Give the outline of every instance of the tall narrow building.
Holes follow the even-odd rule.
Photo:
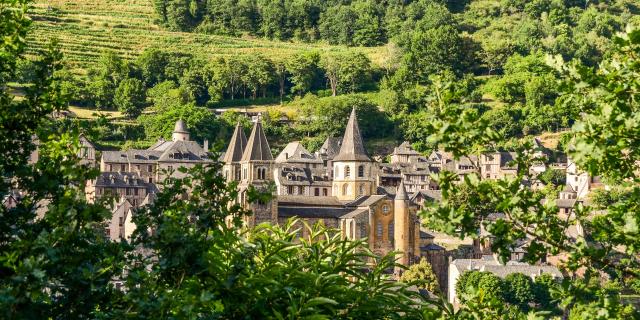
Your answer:
[[[373,175],[371,171],[373,167],[371,158],[367,155],[358,124],[357,119],[356,111],[354,107],[349,118],[340,148],[339,152],[333,159],[333,195],[342,201],[351,201],[363,196],[367,196],[374,193],[374,182]]]
[[[398,187],[394,200],[394,250],[401,252],[398,262],[404,265],[409,265],[409,261],[413,252],[409,240],[412,228],[411,227],[412,221],[409,208],[409,200],[404,183],[404,181],[401,181]]]
[[[239,122],[236,126],[229,145],[223,157],[223,172],[224,176],[227,181],[241,181],[241,165],[240,163],[247,144],[247,140],[243,128]]]
[[[267,187],[274,182],[274,160],[260,120],[255,122],[240,161],[241,173],[241,178],[239,186],[240,192],[240,202],[244,207],[253,211],[253,215],[247,217],[246,223],[249,227],[264,222],[277,222],[277,218],[276,199],[272,200],[267,203],[258,203],[260,202],[249,203],[247,196],[247,192],[251,186],[258,190],[267,191]]]

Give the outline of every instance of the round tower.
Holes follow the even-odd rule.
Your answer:
[[[401,256],[398,260],[399,264],[408,265],[409,263],[410,249],[410,245],[409,241],[410,237],[410,225],[409,198],[403,181],[401,181],[394,199],[394,250],[401,252]]]
[[[176,122],[172,136],[172,140],[175,142],[176,141],[189,141],[189,133],[187,129],[186,123],[181,119]]]

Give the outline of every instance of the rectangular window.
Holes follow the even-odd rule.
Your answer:
[[[153,183],[153,178],[151,177],[149,177],[148,180],[149,183]]]
[[[124,172],[126,167],[125,164],[121,164],[121,171],[123,171]]]
[[[119,226],[123,226],[124,222],[124,218],[123,217],[119,217]]]
[[[392,221],[388,226],[388,239],[392,241],[393,241],[394,237],[394,224]]]
[[[147,167],[147,171],[149,172],[153,172],[153,166],[152,165],[148,165]]]
[[[328,196],[328,189],[327,188],[323,188],[323,196]]]
[[[292,193],[293,195],[293,186],[288,186],[287,189],[287,194],[291,195]]]
[[[125,194],[128,196],[132,195],[131,194],[131,189],[129,188],[125,188]]]
[[[140,171],[140,165],[136,165],[136,170],[139,171]]]
[[[366,238],[368,237],[366,227],[367,226],[363,223],[362,222],[359,226],[360,236],[361,240],[362,238]]]
[[[137,196],[139,195],[139,190],[140,189],[136,188],[134,190],[134,195]]]
[[[169,167],[168,165],[168,171],[170,171],[170,173],[173,169],[174,168],[170,165]]]
[[[320,195],[320,191],[319,188],[315,188],[314,190],[314,194],[315,196],[319,196]]]
[[[298,194],[303,195],[304,195],[304,188],[303,186],[299,186],[298,189]]]
[[[376,235],[379,239],[380,238],[383,236],[383,227],[381,222],[377,222],[376,225]]]
[[[109,171],[112,172],[113,172],[113,165],[110,164],[109,167]]]

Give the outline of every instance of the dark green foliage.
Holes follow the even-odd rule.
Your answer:
[[[184,120],[190,130],[192,140],[201,141],[205,139],[212,141],[216,141],[226,136],[224,131],[221,131],[221,122],[210,110],[190,104],[183,105],[173,105],[165,109],[158,109],[158,113],[141,115],[138,119],[140,123],[144,126],[146,135],[148,140],[156,140],[159,138],[170,139],[176,122],[180,119]]]
[[[144,87],[140,80],[133,78],[122,80],[115,91],[114,100],[114,104],[127,118],[134,118],[140,115],[146,103],[146,99]]]
[[[338,137],[342,135],[351,111],[355,107],[357,111],[359,126],[364,138],[376,138],[387,137],[392,128],[389,119],[377,107],[374,103],[362,96],[356,95],[343,95],[336,97],[320,99],[313,96],[309,96],[300,101],[302,103],[301,107],[302,117],[309,120],[300,122],[297,129],[306,136],[312,131],[316,137],[323,139],[329,136]]]
[[[504,280],[505,296],[505,300],[510,303],[517,306],[522,310],[526,312],[529,308],[529,304],[534,300],[534,285],[532,280],[529,276],[519,273],[514,273],[506,276]]]
[[[546,184],[551,184],[555,186],[558,186],[565,185],[566,181],[566,174],[563,170],[557,169],[548,169],[542,173],[537,177]]]

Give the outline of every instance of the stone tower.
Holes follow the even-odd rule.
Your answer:
[[[176,122],[173,133],[172,134],[172,139],[174,142],[177,141],[189,141],[190,139],[189,133],[187,129],[186,123],[181,119]]]
[[[227,181],[241,181],[241,166],[240,162],[247,145],[247,139],[242,126],[239,122],[236,126],[227,150],[223,158],[223,173]]]
[[[240,192],[240,202],[244,207],[253,211],[253,215],[247,217],[246,224],[251,227],[260,223],[265,222],[277,223],[277,205],[275,199],[266,203],[249,203],[247,196],[247,190],[252,186],[259,190],[266,191],[266,187],[274,182],[274,160],[260,121],[255,122],[240,161],[241,177],[239,186]]]
[[[353,108],[345,130],[340,150],[333,160],[333,195],[342,201],[351,201],[363,196],[373,195],[374,183],[372,171],[372,161],[366,153],[356,117],[356,110]]]
[[[402,253],[397,262],[408,266],[410,262],[410,257],[413,251],[411,247],[410,238],[412,238],[410,233],[412,221],[410,211],[409,200],[404,183],[402,180],[395,195],[394,204],[394,249]]]

